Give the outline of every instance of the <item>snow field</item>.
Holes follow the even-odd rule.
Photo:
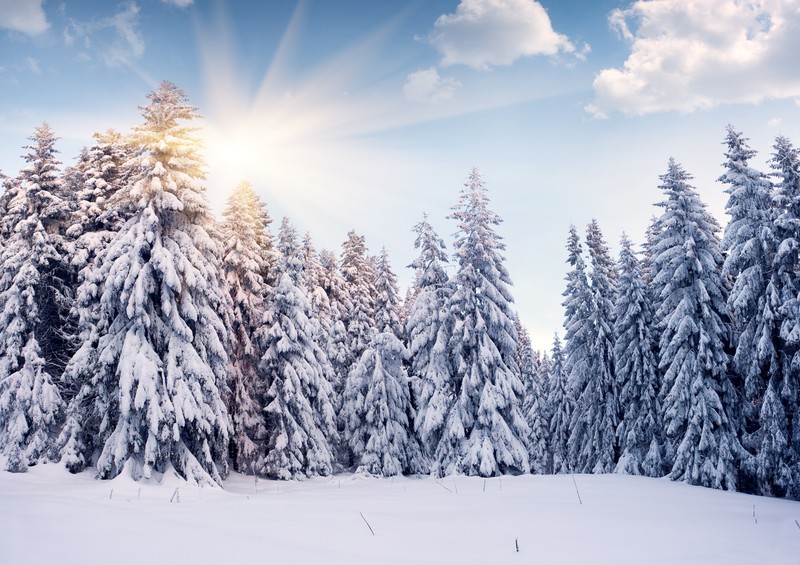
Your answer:
[[[376,479],[346,474],[297,482],[266,481],[235,474],[225,482],[225,489],[191,486],[169,473],[158,482],[134,482],[125,473],[113,481],[96,481],[90,471],[73,477],[58,465],[38,465],[24,474],[0,473],[0,563],[17,565],[57,563],[172,564],[274,563],[377,564],[493,564],[516,563],[579,564],[797,564],[800,558],[800,503],[688,486],[666,480],[616,475],[575,475],[581,503],[570,475],[505,477],[488,479],[469,477]]]

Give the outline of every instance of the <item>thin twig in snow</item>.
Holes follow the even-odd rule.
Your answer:
[[[572,479],[576,492],[580,505],[582,505],[582,501],[578,488],[574,475],[575,474],[571,474]]]
[[[364,516],[363,513],[359,512],[363,520],[368,527],[373,536],[375,536],[375,533],[371,526],[367,520]]]
[[[435,483],[443,488],[449,492],[451,492],[452,494],[452,490],[447,487],[443,484],[437,480],[434,480]]]

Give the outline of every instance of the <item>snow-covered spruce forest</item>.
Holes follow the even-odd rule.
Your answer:
[[[788,139],[776,138],[768,173],[750,166],[756,155],[741,133],[728,126],[722,187],[727,191],[730,220],[724,230],[705,208],[686,171],[671,159],[659,185],[664,195],[639,254],[626,236],[615,261],[596,220],[582,234],[573,226],[567,238],[564,341],[555,336],[551,351],[534,351],[515,310],[496,216],[480,173],[471,171],[449,217],[459,228],[449,249],[424,217],[416,226],[415,282],[402,299],[387,252],[371,255],[362,236],[350,231],[340,251],[316,251],[309,235],[301,237],[287,218],[275,232],[266,207],[246,181],[234,188],[221,221],[214,218],[206,201],[201,145],[193,121],[198,114],[178,87],[164,81],[141,108],[143,121],[127,135],[108,130],[68,168],[59,161],[56,135],[46,123],[36,129],[25,149],[26,168],[6,179],[0,204],[0,461],[8,471],[21,472],[38,463],[59,461],[74,473],[91,467],[102,480],[127,472],[136,480],[173,470],[191,483],[220,484],[230,470],[281,480],[328,475],[341,470],[380,476],[411,474],[500,476],[504,474],[619,473],[663,477],[703,486],[800,499],[800,158]]]

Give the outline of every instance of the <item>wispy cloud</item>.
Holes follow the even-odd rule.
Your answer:
[[[160,0],[165,4],[172,5],[176,6],[180,8],[185,8],[193,4],[195,0]]]
[[[48,30],[50,24],[47,21],[43,6],[43,0],[0,0],[0,28],[23,33],[33,36],[39,35]]]
[[[456,79],[449,77],[442,77],[434,66],[430,68],[416,71],[409,74],[403,88],[403,92],[407,100],[423,102],[440,102],[451,99],[460,84]]]
[[[124,65],[129,65],[141,57],[145,50],[145,41],[139,30],[139,16],[140,8],[136,3],[131,1],[119,5],[119,11],[108,17],[94,19],[87,21],[70,20],[64,31],[64,41],[67,46],[76,45],[83,49],[82,56],[91,59],[98,58],[107,66],[112,68]]]
[[[611,26],[630,46],[630,53],[622,67],[603,70],[594,81],[595,100],[585,108],[599,118],[614,112],[635,115],[674,110],[687,112],[728,103],[757,103],[766,99],[800,98],[800,76],[797,72],[796,55],[800,50],[800,0],[747,0],[736,2],[728,0],[638,0],[623,10],[614,10],[608,19]]]
[[[560,53],[572,54],[580,58],[584,56],[588,46],[579,51],[566,36],[556,32],[546,11],[541,4],[533,0],[461,0],[454,13],[440,15],[426,39],[441,53],[441,66],[460,64],[479,69],[510,65],[522,57],[541,55],[554,56]]]

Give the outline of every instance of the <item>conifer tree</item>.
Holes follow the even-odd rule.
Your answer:
[[[230,453],[234,469],[241,472],[254,472],[261,466],[263,454],[259,446],[264,440],[266,433],[260,401],[264,392],[257,374],[257,368],[262,354],[254,337],[263,320],[266,306],[265,301],[269,289],[264,279],[271,267],[259,242],[264,240],[266,209],[248,181],[242,181],[228,198],[221,229],[223,253],[222,264],[226,285],[231,301],[230,315],[227,324],[230,329],[230,352],[231,364],[228,382],[231,394],[228,404],[232,425]]]
[[[773,231],[775,209],[773,205],[772,184],[764,174],[750,167],[748,163],[757,153],[747,145],[747,139],[739,132],[727,126],[725,172],[718,180],[728,185],[725,190],[729,195],[726,210],[731,217],[725,229],[722,245],[725,256],[722,274],[734,282],[726,303],[733,319],[735,353],[732,364],[737,378],[744,381],[745,404],[741,419],[738,414],[728,415],[736,418],[735,424],[744,431],[745,425],[752,431],[757,425],[758,413],[768,382],[774,373],[778,373],[776,380],[781,381],[778,353],[780,348],[779,323],[776,307],[767,291],[770,281],[776,241]]]
[[[620,451],[616,471],[621,473],[659,477],[664,475],[663,452],[663,426],[658,398],[660,387],[655,343],[651,331],[653,320],[652,306],[649,290],[643,277],[641,266],[634,252],[630,239],[623,233],[619,262],[620,274],[615,309],[615,344],[616,378],[623,415],[617,429]]]
[[[668,461],[671,479],[714,488],[736,489],[738,467],[749,464],[729,414],[736,413],[735,395],[728,377],[726,347],[731,334],[726,321],[726,290],[721,273],[722,261],[718,236],[719,226],[706,210],[696,191],[689,183],[691,176],[671,158],[666,173],[660,177],[666,199],[659,204],[664,210],[659,221],[662,229],[653,250],[653,288],[660,300],[656,321],[661,331],[659,367],[664,375],[660,394],[668,443]]]
[[[445,307],[451,292],[444,266],[448,261],[444,243],[425,217],[413,227],[416,234],[415,247],[420,254],[410,266],[415,269],[417,292],[406,323],[406,334],[409,347],[411,378],[417,412],[414,426],[424,452],[428,457],[432,456],[441,435],[444,418],[452,385],[450,381],[451,371],[446,341],[448,332],[446,327],[447,313]]]
[[[548,382],[547,398],[548,412],[550,416],[549,425],[549,432],[552,467],[552,473],[565,473],[570,472],[568,453],[569,428],[573,407],[573,401],[570,394],[565,369],[565,361],[560,339],[555,333],[552,348]]]
[[[455,289],[448,302],[448,310],[454,321],[448,344],[454,366],[452,402],[446,413],[443,433],[435,453],[434,472],[438,475],[460,472],[469,475],[491,476],[508,473],[523,473],[529,470],[527,449],[524,440],[529,431],[521,410],[520,400],[524,390],[516,360],[518,343],[511,306],[513,301],[509,288],[511,282],[501,254],[505,246],[493,227],[501,222],[500,217],[488,208],[489,200],[485,185],[477,170],[473,168],[451,216],[459,223],[454,248],[459,267],[454,282]]]
[[[135,128],[128,141],[136,155],[128,163],[134,173],[115,195],[114,201],[135,211],[99,256],[95,268],[80,287],[79,302],[84,305],[100,302],[98,315],[82,315],[92,329],[85,332],[85,341],[68,365],[64,376],[81,388],[69,407],[69,417],[61,436],[62,456],[68,467],[75,472],[95,462],[100,478],[114,478],[127,466],[134,478],[149,477],[173,467],[183,478],[199,483],[220,482],[226,473],[230,420],[225,406],[227,359],[224,321],[221,315],[228,303],[217,258],[218,250],[210,233],[214,228],[202,183],[204,166],[191,122],[198,115],[181,90],[165,80],[149,97],[150,104],[140,107],[145,122]]]
[[[347,313],[352,307],[345,281],[339,271],[335,254],[329,250],[321,250],[320,255],[320,284],[326,295],[330,310],[330,327],[327,342],[327,354],[333,369],[333,385],[337,410],[340,405],[346,374],[350,367],[350,353],[348,336],[345,324]]]
[[[399,337],[400,326],[398,317],[399,297],[395,275],[391,269],[385,248],[377,260],[377,275],[375,284],[377,300],[374,316],[377,324],[375,333],[370,343],[348,376],[347,390],[356,388],[365,390],[364,399],[363,420],[357,424],[360,429],[349,429],[350,446],[357,464],[357,472],[386,476],[423,471],[425,467],[412,427],[414,413],[411,403],[409,381],[404,363],[408,354]],[[348,401],[346,409],[354,406]]]
[[[336,439],[335,414],[331,400],[332,392],[329,379],[332,370],[325,354],[314,340],[314,329],[309,317],[311,309],[306,290],[303,284],[303,253],[293,227],[285,217],[279,232],[278,250],[281,254],[278,265],[279,276],[262,327],[259,332],[263,354],[259,372],[267,387],[265,412],[267,429],[266,454],[263,471],[267,476],[285,480],[304,476],[329,475],[333,472],[334,458],[332,446]]]
[[[568,263],[574,268],[567,274],[567,287],[565,291],[565,365],[570,393],[575,400],[571,415],[567,448],[570,469],[577,472],[594,473],[608,472],[613,469],[615,458],[615,439],[617,403],[614,376],[611,300],[616,276],[611,271],[608,249],[594,220],[587,229],[587,242],[592,263],[591,283],[587,275],[579,238],[575,227],[571,226],[568,241]]]
[[[347,333],[347,346],[344,359],[341,365],[345,372],[340,378],[344,378],[342,390],[342,408],[340,412],[339,428],[343,431],[343,440],[350,449],[345,464],[355,464],[358,450],[366,442],[363,437],[353,437],[363,431],[361,424],[364,420],[364,404],[367,382],[366,378],[354,378],[352,369],[369,345],[375,332],[375,272],[368,257],[364,237],[350,231],[343,245],[342,259],[340,267],[345,289],[349,300],[343,320]]]
[[[590,295],[587,301],[588,317],[580,322],[584,324],[589,346],[586,350],[589,373],[582,381],[581,386],[574,389],[576,401],[572,417],[569,447],[574,470],[586,473],[603,473],[612,471],[616,461],[616,430],[618,423],[618,412],[613,349],[613,300],[616,284],[616,273],[606,244],[596,220],[588,224],[586,240],[591,262]]]
[[[83,150],[76,165],[65,171],[65,182],[68,190],[74,193],[76,203],[65,235],[75,243],[72,260],[72,266],[79,271],[91,263],[133,213],[132,207],[122,202],[117,202],[114,197],[122,185],[126,184],[133,171],[125,164],[133,155],[133,151],[119,132],[109,129],[106,133],[94,133],[95,142],[92,146]]]
[[[796,150],[786,137],[778,137],[775,142],[772,160],[773,174],[778,180],[775,187],[775,197],[777,212],[774,222],[776,249],[766,294],[780,328],[780,334],[783,344],[777,351],[778,361],[775,366],[779,369],[771,375],[759,414],[759,430],[752,440],[757,449],[758,489],[763,494],[782,494],[800,500],[800,417],[798,397],[800,390],[800,371],[798,367],[798,352],[800,348],[800,280],[797,273],[800,267],[800,159]]]
[[[517,316],[515,322],[519,339],[519,350],[518,361],[521,375],[525,388],[522,410],[530,432],[527,438],[530,469],[533,474],[544,474],[549,473],[552,467],[552,456],[550,448],[547,382],[549,370],[549,360],[545,357],[537,359],[538,355],[534,355],[529,334]]]
[[[21,472],[46,457],[63,407],[63,399],[54,381],[59,375],[59,356],[54,349],[64,342],[56,332],[59,327],[57,304],[63,300],[64,281],[59,278],[64,271],[63,260],[59,247],[63,204],[55,143],[57,139],[49,125],[45,123],[35,130],[24,159],[28,163],[14,183],[2,222],[6,238],[0,252],[0,454],[6,455],[6,470]]]

